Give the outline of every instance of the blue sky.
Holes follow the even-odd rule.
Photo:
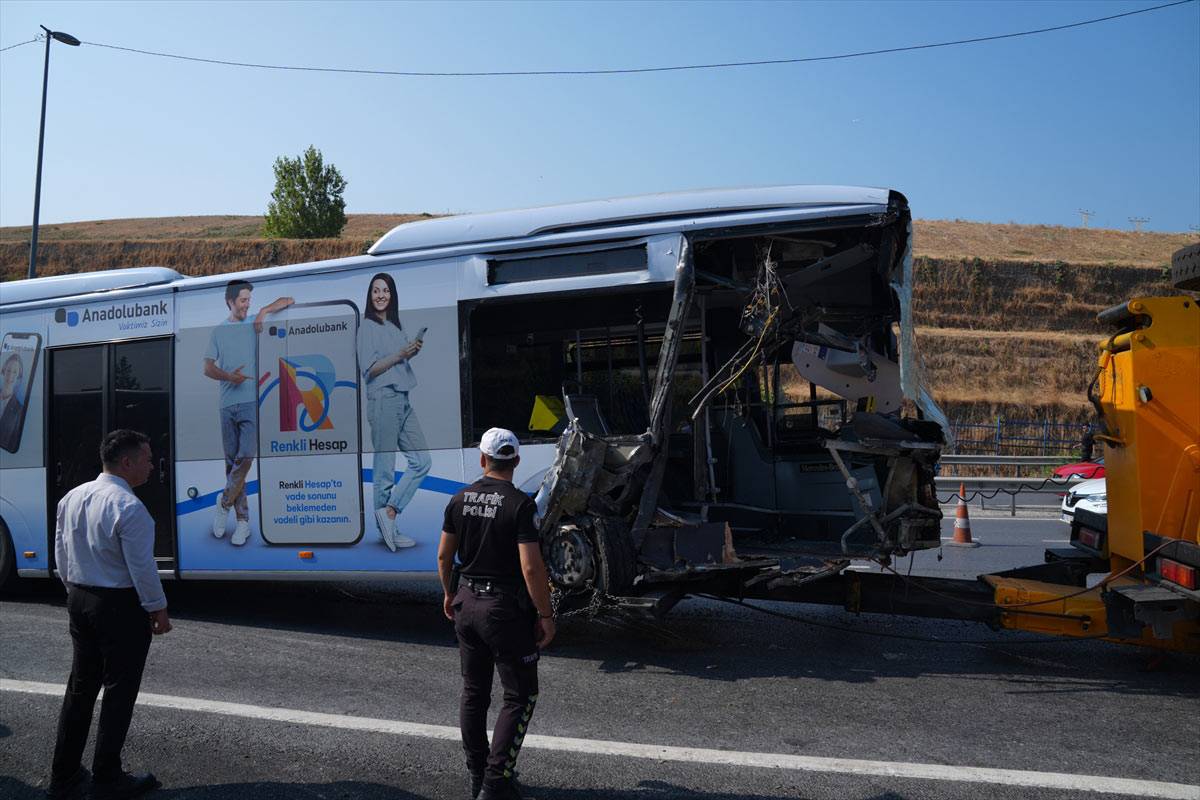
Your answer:
[[[1200,2],[1072,30],[989,43],[831,62],[627,76],[458,78],[413,78],[264,71],[175,61],[89,46],[52,45],[42,206],[42,223],[140,216],[263,213],[272,187],[273,158],[315,145],[344,173],[349,212],[477,211],[691,188],[800,183],[890,186],[906,193],[918,218],[1079,225],[1078,208],[1094,209],[1093,227],[1130,228],[1129,217],[1149,217],[1148,230],[1184,231],[1200,223]],[[93,42],[213,58],[281,64],[432,71],[613,68],[825,55],[995,34],[1056,25],[1152,6],[1156,2],[533,3],[30,3],[0,2],[0,47],[33,38],[40,23]],[[0,226],[31,222],[43,50],[39,42],[0,53]]]

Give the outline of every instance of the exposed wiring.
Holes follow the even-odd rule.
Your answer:
[[[772,323],[777,315],[779,309],[775,308],[770,314],[764,323],[763,328],[755,344],[753,349],[746,357],[745,362],[741,367],[715,394],[720,394],[733,387],[753,362],[755,358],[761,351],[763,341],[770,330]]]
[[[761,264],[756,271],[755,283],[743,311],[738,327],[749,335],[752,335],[756,324],[761,317],[769,317],[777,305],[776,298],[785,294],[780,287],[777,272],[777,264],[770,259],[774,241],[770,239],[762,255]]]
[[[1169,3],[1072,23],[1030,30],[948,41],[845,53],[833,55],[647,67],[569,70],[481,71],[452,71],[442,72],[363,69],[263,64],[192,56],[86,41],[81,44],[150,56],[217,65],[272,70],[412,77],[519,77],[542,76],[619,75],[705,70],[831,61],[972,44],[1036,35],[1087,26],[1191,3],[1197,0],[1178,0]]]
[[[694,421],[704,409],[712,398],[724,391],[731,383],[722,383],[726,372],[735,369],[743,358],[747,359],[747,365],[753,359],[755,352],[752,348],[756,348],[762,337],[758,339],[748,338],[729,359],[716,370],[709,380],[693,397],[688,400],[688,404],[694,409],[691,417]],[[719,383],[722,388],[717,388]]]
[[[964,599],[935,590],[918,582],[911,580],[890,566],[880,561],[875,561],[882,569],[895,575],[908,585],[912,585],[921,590],[934,595],[970,605],[995,608],[1004,611],[1058,602],[1092,592],[1098,588],[1102,589],[1111,583],[1126,575],[1137,567],[1142,565],[1164,548],[1175,543],[1179,540],[1170,539],[1152,550],[1139,560],[1119,572],[1107,576],[1092,587],[1086,587],[1068,594],[1042,600],[1000,605],[993,602],[984,603]]]
[[[770,260],[773,242],[769,242],[763,256],[762,263],[757,271],[755,285],[741,317],[740,326],[750,338],[716,372],[712,379],[688,403],[696,404],[691,419],[696,418],[712,398],[733,388],[753,363],[763,352],[763,344],[769,333],[773,333],[773,326],[781,309],[774,298],[786,294],[780,288],[775,263]],[[717,388],[711,388],[718,383],[718,377],[728,370],[733,371],[732,376]],[[757,337],[753,336],[753,322],[764,315]],[[752,347],[747,352],[747,346],[752,343]]]
[[[875,631],[823,622],[799,615],[780,612],[740,600],[705,594],[698,594],[694,596],[744,607],[771,616],[798,622],[820,628],[877,637],[927,643],[965,645],[1012,644],[1044,644],[1056,642],[1062,643],[1066,639],[1074,641],[1100,639],[1107,638],[1108,634],[1098,634],[1076,637],[1052,637],[1014,640],[1004,639],[942,639],[879,631]]]
[[[1042,639],[1005,641],[997,640],[950,640],[866,630],[821,622],[797,615],[774,611],[739,600],[706,594],[697,594],[696,596],[742,606],[768,615],[796,621],[816,627],[881,637],[942,644],[1035,644],[1062,641],[1064,637],[1049,637]],[[1103,588],[1137,568],[1166,547],[1175,544],[1177,540],[1170,540],[1159,545],[1139,560],[1117,573],[1107,576],[1094,587],[1086,587],[1078,591],[1050,599],[1003,605],[971,601],[932,589],[900,573],[890,566],[878,562],[881,568],[897,576],[908,586],[914,586],[922,591],[960,603],[1006,611],[1061,601],[1091,592],[1098,588]],[[1116,638],[1105,633],[1079,637],[1066,637],[1074,640]]]
[[[969,502],[977,498],[992,499],[1002,493],[1015,496],[1025,491],[1040,492],[1048,485],[1061,485],[1064,489],[1069,488],[1069,484],[1061,483],[1055,477],[1043,479],[1040,483],[1021,484],[1014,489],[999,487],[989,493],[981,489],[974,490],[963,495],[958,492],[953,492],[944,499],[937,494],[938,503],[949,504],[955,497],[961,497],[964,502]]]

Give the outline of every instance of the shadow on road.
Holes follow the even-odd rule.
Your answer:
[[[1200,670],[1199,657],[1172,655],[1162,658],[1152,651],[1093,640],[1037,639],[1026,634],[995,632],[974,623],[865,614],[856,616],[835,608],[771,603],[771,609],[799,617],[802,621],[772,618],[751,610],[704,600],[687,600],[664,621],[611,614],[560,620],[558,636],[546,656],[594,662],[597,672],[614,675],[649,670],[710,681],[729,682],[761,677],[788,677],[866,684],[886,679],[934,675],[1009,681],[1015,694],[1073,694],[1114,693],[1138,696],[1200,698],[1200,685],[1183,678]],[[452,625],[442,616],[440,587],[434,579],[401,582],[199,582],[166,584],[172,617],[181,626],[190,621],[455,649]],[[65,599],[60,585],[44,582],[9,602],[62,606]]]
[[[465,792],[450,794],[444,792],[416,793],[376,783],[357,781],[338,781],[327,783],[297,783],[262,781],[179,788],[165,787],[145,796],[151,800],[243,800],[248,797],[257,800],[379,800],[437,800],[465,796]],[[639,783],[637,789],[632,791],[605,790],[603,795],[606,800],[673,800],[685,798],[691,800],[805,800],[791,791],[781,794],[700,792],[666,782],[650,780]],[[598,796],[595,789],[565,789],[522,786],[522,795],[530,800],[594,800]],[[0,776],[0,796],[9,800],[43,800],[45,793],[42,787],[30,785],[12,778]],[[899,796],[888,793],[868,800],[899,800]]]
[[[256,800],[303,800],[321,798],[328,800],[355,800],[359,798],[383,800],[425,800],[431,796],[418,794],[379,784],[356,781],[338,781],[329,783],[316,783],[252,782],[219,784],[210,786],[179,788],[165,787],[143,796],[153,800],[243,800],[250,797]],[[0,776],[0,796],[12,800],[45,800],[44,788],[29,785],[17,780]]]
[[[638,783],[637,789],[630,791],[604,790],[604,800],[681,800],[685,797],[689,800],[776,800],[780,798],[789,798],[789,800],[805,800],[803,796],[790,791],[779,794],[703,792],[658,780],[646,780]],[[543,789],[521,786],[522,796],[535,800],[594,800],[597,796],[595,789]]]

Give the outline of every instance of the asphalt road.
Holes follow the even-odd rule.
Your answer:
[[[784,620],[713,601],[686,601],[664,622],[619,619],[566,621],[541,664],[542,694],[519,766],[527,797],[647,799],[898,798],[1176,796],[1200,798],[1200,748],[1196,739],[1200,660],[1089,641],[1041,641],[965,623],[849,615],[835,608],[769,606],[807,621]],[[346,584],[180,584],[168,589],[176,629],[153,645],[139,706],[126,749],[127,767],[154,770],[163,781],[162,798],[465,798],[460,746],[452,738],[458,690],[457,658],[451,627],[440,615],[440,590],[430,582]],[[69,641],[61,594],[48,586],[0,604],[0,799],[36,798],[47,768],[62,685],[69,671]],[[1053,520],[979,519],[972,525],[980,547],[923,553],[913,558],[912,573],[959,577],[1040,561],[1042,549],[1065,540],[1065,525]],[[1062,776],[1080,776],[1082,790],[1067,789]],[[1122,785],[1102,778],[1150,782]],[[656,751],[657,746],[700,749]]]

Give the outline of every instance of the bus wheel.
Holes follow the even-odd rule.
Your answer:
[[[592,533],[596,556],[596,587],[605,594],[618,596],[627,594],[632,587],[636,576],[637,560],[637,552],[627,525],[620,520],[608,518],[595,518]]]
[[[0,518],[0,594],[13,594],[22,586],[22,582],[17,573],[16,562],[17,564],[16,551],[10,533],[5,523]]]
[[[636,572],[636,550],[626,525],[619,520],[591,517],[561,524],[544,545],[544,554],[551,580],[556,587],[567,593],[584,591],[590,586],[605,595],[623,595],[632,587]]]
[[[583,528],[573,523],[564,523],[549,537],[543,548],[550,579],[555,586],[565,592],[575,592],[585,589],[595,576],[595,556],[591,540]]]

